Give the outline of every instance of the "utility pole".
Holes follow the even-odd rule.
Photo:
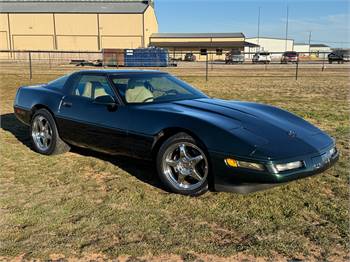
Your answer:
[[[309,34],[309,42],[308,40],[309,48],[309,57],[310,55],[311,47],[310,49],[311,41],[312,31],[310,31]]]
[[[287,51],[287,47],[288,35],[288,31],[289,15],[289,7],[287,4],[287,9],[286,24],[286,29],[285,44],[285,51]]]
[[[257,39],[257,43],[260,52],[260,20],[261,8],[259,5],[258,14],[258,26]]]

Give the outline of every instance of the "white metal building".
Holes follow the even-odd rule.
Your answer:
[[[308,57],[309,55],[310,50],[310,46],[309,44],[301,43],[295,43],[294,46],[293,51],[295,51],[299,53],[299,57]]]
[[[322,59],[327,58],[328,54],[331,53],[332,50],[331,49],[328,45],[322,44],[311,44],[310,47],[311,56],[313,56]]]
[[[245,48],[245,52],[255,52],[259,51],[278,52],[277,54],[271,54],[273,59],[277,60],[281,58],[282,53],[286,51],[293,51],[294,41],[295,40],[291,39],[274,38],[268,37],[254,37],[252,38],[246,38],[246,42],[252,43],[261,46],[259,47],[251,48],[247,47]],[[248,55],[247,54],[246,58],[252,57]]]

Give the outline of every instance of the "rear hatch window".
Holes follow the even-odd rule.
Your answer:
[[[69,75],[65,75],[48,83],[47,86],[53,88],[59,89],[63,88],[66,82],[71,74],[67,74]]]

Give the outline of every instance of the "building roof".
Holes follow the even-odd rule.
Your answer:
[[[260,45],[246,41],[244,42],[244,46],[249,47],[260,47]]]
[[[246,40],[255,39],[259,39],[257,38],[261,39],[265,39],[278,40],[282,40],[286,41],[284,40],[294,41],[294,39],[287,38],[286,40],[286,38],[270,37],[258,36],[260,37],[252,37],[246,38]]]
[[[246,45],[244,41],[238,41],[226,42],[228,41],[222,42],[214,42],[212,43],[208,41],[209,42],[157,42],[151,41],[149,46],[154,46],[164,48],[168,48],[172,49],[173,48],[180,50],[193,49],[200,49],[202,48],[209,49],[226,48],[224,49],[238,48],[242,48]]]
[[[146,1],[125,1],[87,0],[57,0],[53,1],[51,0],[41,1],[43,0],[35,1],[25,1],[27,0],[12,1],[6,0],[8,1],[0,1],[0,13],[143,13],[146,9],[150,2]]]
[[[0,0],[0,3],[7,2],[21,3],[26,2],[115,2],[124,2],[128,3],[133,2],[146,2],[153,3],[153,0]]]
[[[328,45],[322,44],[310,44],[310,47],[330,47]]]
[[[244,34],[242,33],[153,33],[151,36],[151,38],[245,38]]]

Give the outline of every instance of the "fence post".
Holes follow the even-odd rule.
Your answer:
[[[322,69],[322,73],[324,71],[325,67],[325,58],[323,58]]]
[[[295,80],[299,79],[298,78],[298,71],[299,65],[298,67],[299,63],[297,60],[296,65],[296,69]]]
[[[28,54],[29,56],[29,70],[30,80],[32,80],[32,63],[31,54],[30,50]]]
[[[49,51],[48,55],[49,63],[49,69],[51,70],[52,69],[51,60],[51,56]]]
[[[208,52],[206,55],[206,81],[208,81]]]

